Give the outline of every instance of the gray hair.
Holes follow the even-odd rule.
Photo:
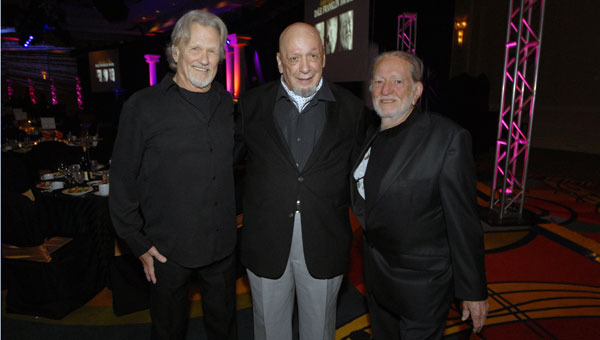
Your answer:
[[[170,68],[175,72],[177,68],[177,64],[172,56],[173,48],[176,48],[182,41],[186,43],[190,40],[191,26],[196,23],[206,26],[213,27],[219,32],[220,38],[220,51],[219,55],[221,60],[225,59],[225,53],[224,49],[228,34],[227,28],[224,22],[217,16],[209,12],[201,10],[192,10],[183,15],[177,22],[171,34],[171,42],[167,45],[166,54]]]
[[[422,82],[423,72],[423,63],[420,58],[412,54],[406,52],[400,51],[390,51],[382,53],[375,58],[372,66],[371,73],[371,79],[373,76],[374,72],[377,65],[383,58],[390,57],[396,57],[404,60],[409,63],[410,67],[410,72],[413,82]],[[372,83],[369,89],[372,90]]]

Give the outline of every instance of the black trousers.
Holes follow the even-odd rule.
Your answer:
[[[372,295],[368,295],[368,306],[373,336],[373,340],[437,340],[442,339],[445,326],[446,317],[449,309],[449,304],[444,316],[431,320],[419,320],[415,321],[404,318],[395,313],[392,313],[379,304]]]
[[[235,278],[235,253],[219,261],[203,267],[195,268],[185,268],[176,263],[169,261],[163,264],[155,260],[154,265],[157,283],[151,286],[150,311],[152,322],[152,340],[182,340],[186,338],[187,323],[189,316],[189,283],[192,277],[198,280],[202,297],[202,304],[204,315],[204,321],[207,335],[209,340],[237,340]]]

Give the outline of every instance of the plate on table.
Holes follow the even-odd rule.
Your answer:
[[[71,188],[67,189],[65,189],[61,192],[64,194],[75,196],[79,196],[84,195],[94,190],[93,189],[93,188],[89,186],[78,186],[76,187]]]
[[[40,176],[40,178],[42,181],[51,180],[59,178],[63,178],[64,176],[62,173],[58,172],[50,172],[52,173],[47,173]]]
[[[88,185],[97,186],[100,184],[104,183],[103,182],[102,180],[93,180],[95,181],[90,181],[87,183]]]
[[[51,175],[52,173],[55,179],[58,178],[62,178],[65,176],[60,172],[52,172]]]
[[[100,197],[108,197],[108,195],[103,195],[99,192],[94,192],[93,194]]]
[[[43,182],[35,185],[37,186],[35,187],[42,189],[50,189],[51,185],[51,182]]]
[[[102,177],[102,176],[107,174],[110,172],[107,170],[102,170],[100,171],[93,171],[92,174],[94,177]]]

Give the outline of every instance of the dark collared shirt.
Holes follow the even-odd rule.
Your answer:
[[[233,103],[231,97],[219,83],[213,83],[208,93],[196,93],[183,90],[173,80],[173,74],[168,74],[160,83],[135,93],[124,105],[112,158],[110,178],[111,182],[110,207],[113,224],[118,235],[125,240],[137,257],[154,245],[168,259],[187,267],[196,267],[208,264],[225,257],[234,250],[236,239],[235,208],[233,181]]]
[[[328,101],[336,101],[328,84],[324,81],[321,88],[315,95],[313,99],[305,106],[301,113],[291,100],[281,84],[279,85],[274,110],[274,115],[283,136],[296,162],[299,171],[302,171],[308,160],[324,128],[326,119]]]

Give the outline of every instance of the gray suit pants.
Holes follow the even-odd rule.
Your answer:
[[[286,268],[282,276],[277,279],[270,279],[257,276],[249,270],[247,271],[251,289],[254,320],[254,340],[292,340],[292,319],[295,297],[297,297],[298,307],[299,340],[333,340],[335,335],[335,325],[337,298],[343,276],[342,274],[331,279],[315,279],[309,273],[305,261],[303,247],[300,213],[296,212],[291,250]]]

